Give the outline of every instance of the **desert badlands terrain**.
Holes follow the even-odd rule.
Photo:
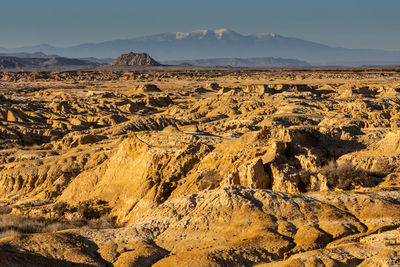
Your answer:
[[[156,266],[399,266],[400,260],[400,69],[245,69],[169,68],[158,67],[140,70],[114,70],[27,72],[0,72],[0,266]]]

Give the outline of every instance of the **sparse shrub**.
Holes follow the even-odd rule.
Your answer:
[[[8,215],[4,215],[0,216],[0,233],[3,232],[10,231],[12,230],[21,233],[34,233],[41,232],[45,225],[45,222],[40,219],[41,218],[35,219],[31,219],[11,214],[6,214]]]
[[[3,238],[19,234],[21,233],[15,230],[5,230],[7,231],[0,232],[0,239]]]
[[[6,214],[11,212],[12,208],[10,206],[6,205],[4,206],[0,206],[0,214]]]
[[[373,185],[377,183],[377,177],[375,177],[369,172],[365,170],[356,168],[348,161],[341,164],[331,161],[320,169],[320,173],[327,178],[327,184],[330,189],[338,188],[344,190],[349,190],[353,189],[358,186],[369,186]]]
[[[52,211],[55,212],[60,215],[64,215],[65,213],[68,209],[68,205],[66,203],[62,202],[57,202],[59,203],[55,203],[52,208]]]
[[[81,214],[84,218],[88,220],[97,219],[109,213],[109,208],[107,207],[103,207],[95,204],[105,204],[103,203],[93,203],[90,201],[83,201],[85,202],[80,202],[77,207],[77,212]]]
[[[98,229],[102,229],[113,228],[113,226],[112,219],[108,216],[103,216],[101,217],[96,219],[90,220],[87,223],[87,225],[90,227],[88,228]]]
[[[69,212],[71,212],[79,215],[78,218],[66,220],[59,217],[51,219],[47,219],[38,217],[30,218],[12,214],[0,214],[0,238],[20,234],[40,233],[53,232],[69,229],[83,228],[102,229],[114,227],[113,220],[108,214],[109,210],[108,206],[100,206],[105,204],[104,202],[98,201],[96,202],[89,202],[81,203],[76,207],[71,207],[64,203],[57,203],[53,205],[52,210],[60,216]],[[11,208],[3,211],[10,212]]]

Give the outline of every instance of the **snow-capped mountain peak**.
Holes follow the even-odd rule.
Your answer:
[[[231,38],[236,37],[236,38],[240,36],[241,35],[229,29],[225,28],[220,29],[209,30],[205,29],[195,30],[191,32],[176,32],[175,34],[175,38],[178,39],[196,39],[200,40],[206,38],[215,38],[219,40],[229,36]]]
[[[255,35],[259,38],[277,38],[275,37],[280,36],[275,33],[260,33]]]
[[[191,33],[183,32],[177,32],[175,33],[176,35],[176,39],[186,39],[190,34]]]
[[[218,39],[222,39],[222,38],[224,35],[232,33],[233,31],[230,30],[225,28],[221,28],[223,29],[219,29],[213,30],[213,31]]]
[[[203,39],[207,34],[208,36],[209,30],[201,29],[203,30],[196,30],[192,31],[189,35],[190,36],[197,39]]]

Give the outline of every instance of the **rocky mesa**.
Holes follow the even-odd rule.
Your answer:
[[[161,64],[156,61],[152,58],[151,58],[149,54],[145,53],[135,53],[131,52],[129,53],[120,55],[120,56],[111,63],[110,62],[110,66],[161,66]]]

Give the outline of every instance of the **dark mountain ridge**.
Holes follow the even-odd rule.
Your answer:
[[[60,57],[55,57],[49,58],[45,57],[41,58],[24,58],[8,56],[0,56],[0,69],[5,69],[28,68],[45,68],[68,67],[94,67],[99,66],[99,64],[92,62],[84,60],[68,58]]]
[[[307,62],[294,59],[277,58],[266,57],[262,58],[215,58],[207,59],[185,60],[165,61],[160,63],[167,65],[173,65],[202,66],[216,66],[239,67],[281,67],[312,66]]]

